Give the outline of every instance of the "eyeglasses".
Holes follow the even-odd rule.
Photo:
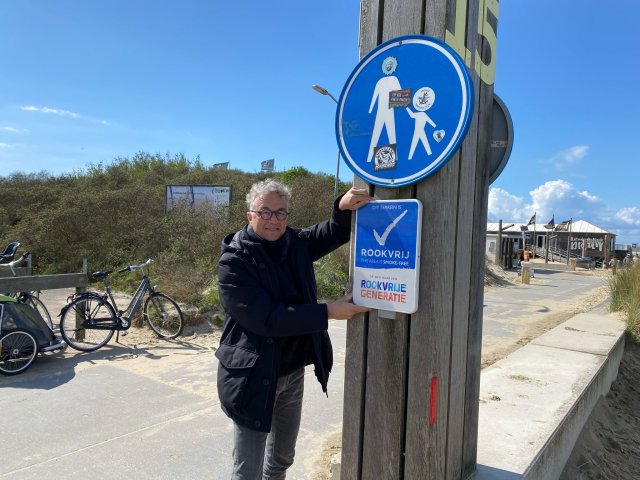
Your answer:
[[[255,213],[259,215],[261,219],[266,220],[270,220],[275,214],[276,219],[280,221],[286,220],[288,218],[289,212],[283,209],[280,209],[274,212],[267,209],[262,209],[264,210],[256,211],[250,210],[250,212]]]

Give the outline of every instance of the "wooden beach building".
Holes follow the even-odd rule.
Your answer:
[[[487,224],[486,254],[487,259],[506,268],[511,268],[514,261],[523,260],[525,255],[553,261],[565,261],[569,263],[571,258],[590,258],[599,265],[606,264],[615,252],[615,234],[584,220],[562,222],[556,225],[528,225],[524,223],[496,222]]]

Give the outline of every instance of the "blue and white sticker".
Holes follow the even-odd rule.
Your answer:
[[[362,59],[347,81],[340,96],[336,118],[336,135],[341,154],[353,172],[367,182],[388,187],[397,187],[418,182],[439,170],[457,150],[467,132],[473,113],[473,89],[470,76],[464,63],[452,48],[435,38],[419,35],[412,35],[393,39],[379,46]]]

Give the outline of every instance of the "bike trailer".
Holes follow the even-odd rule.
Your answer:
[[[58,342],[55,336],[39,312],[29,305],[18,303],[15,299],[6,296],[0,295],[0,336],[11,330],[22,329],[32,334],[38,342],[39,346],[43,348]]]
[[[28,305],[19,303],[14,299],[4,295],[0,295],[0,373],[7,375],[12,375],[23,372],[29,367],[39,352],[47,352],[64,348],[65,343],[58,339],[41,316],[38,311]]]

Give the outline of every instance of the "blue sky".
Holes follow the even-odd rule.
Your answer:
[[[229,161],[232,168],[257,172],[262,160],[274,158],[278,170],[301,165],[312,171],[335,173],[337,150],[334,128],[335,103],[310,88],[318,83],[337,97],[358,60],[359,1],[326,0],[314,8],[310,2],[284,0],[275,2],[196,0],[115,0],[96,2],[76,0],[0,2],[0,53],[3,69],[0,79],[0,173],[48,171],[56,175],[141,152],[183,154],[192,160],[198,156],[205,165]],[[618,234],[618,243],[640,242],[640,206],[638,164],[640,112],[640,71],[636,30],[640,1],[622,0],[615,2],[549,0],[535,1],[509,0],[500,2],[495,90],[509,108],[514,122],[515,140],[509,163],[490,191],[489,219],[526,222],[536,211],[539,224],[549,220],[584,219]],[[350,181],[352,174],[342,161],[340,178]]]

